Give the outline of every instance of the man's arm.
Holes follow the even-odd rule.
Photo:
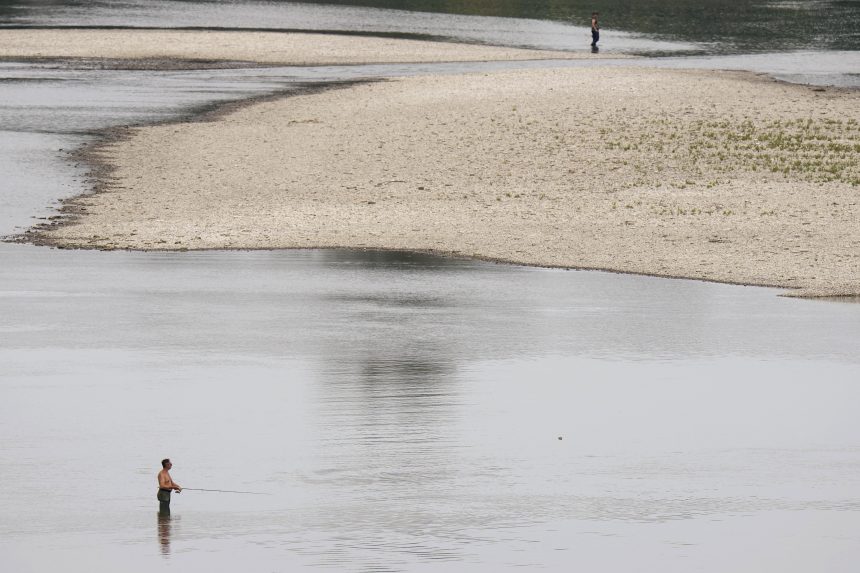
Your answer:
[[[173,481],[172,478],[168,472],[163,472],[159,474],[159,486],[163,489],[172,489],[178,492],[182,490],[181,486],[180,486]]]

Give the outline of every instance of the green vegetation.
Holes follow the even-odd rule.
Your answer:
[[[640,134],[633,138],[626,133],[606,134],[606,149],[641,156],[635,165],[646,165],[653,171],[675,170],[683,179],[669,183],[680,190],[698,183],[688,176],[702,176],[706,173],[730,174],[744,171],[776,174],[788,178],[819,183],[839,182],[860,186],[860,126],[855,119],[846,120],[802,118],[764,122],[758,122],[748,118],[737,122],[727,120],[693,121],[681,127],[666,120],[656,120],[643,129],[634,130]],[[719,179],[710,178],[704,185],[710,189],[719,183]]]

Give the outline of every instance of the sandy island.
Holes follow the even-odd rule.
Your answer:
[[[386,63],[403,63],[571,59],[593,57],[588,53],[522,49],[469,44],[361,36],[309,33],[143,29],[0,29],[0,59],[96,59],[142,61],[178,60],[192,62],[249,62],[268,65],[295,65],[299,66]]]
[[[596,269],[789,288],[800,296],[860,296],[860,96],[859,92],[788,85],[746,73],[605,68],[531,70],[399,79],[337,88],[239,107],[206,121],[129,129],[90,151],[90,158],[103,167],[98,193],[69,201],[68,220],[28,231],[28,241],[71,247],[108,249],[233,249],[339,247],[423,250],[533,265]]]

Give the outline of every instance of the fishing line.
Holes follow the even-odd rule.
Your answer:
[[[207,492],[230,493],[238,494],[261,495],[273,495],[269,493],[257,492],[244,491],[232,490],[211,489],[197,488],[182,488],[182,491],[202,491]]]

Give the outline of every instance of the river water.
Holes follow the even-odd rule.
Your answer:
[[[0,570],[9,571],[293,570],[299,567],[362,571],[493,571],[510,568],[689,571],[853,571],[860,557],[860,422],[855,414],[860,392],[860,304],[784,299],[775,290],[601,273],[526,268],[391,252],[318,251],[145,253],[68,251],[0,243],[0,471],[7,490],[0,517]],[[110,125],[170,120],[216,102],[295,88],[305,82],[474,69],[396,66],[258,70],[124,71],[25,63],[0,65],[0,205],[0,235],[20,231],[58,199],[87,190],[86,167],[69,162],[69,151]],[[164,456],[174,459],[174,479],[190,488],[250,491],[260,495],[189,491],[174,496],[170,518],[156,515],[155,475]],[[200,15],[193,3],[152,3],[150,11],[126,2],[125,23],[171,10]],[[84,17],[82,4],[68,2],[39,16],[16,7],[12,20]],[[351,10],[384,21],[373,9],[299,5],[293,8],[321,18]],[[251,20],[285,4],[219,5]],[[481,22],[476,16],[402,14],[406,19]],[[830,50],[836,77],[845,77],[845,56]],[[99,3],[91,14],[120,16],[115,3]],[[559,24],[501,18],[507,27]],[[741,68],[755,57],[708,55],[697,60],[736,58]],[[689,41],[648,37],[643,42]],[[814,72],[789,65],[793,74]]]

